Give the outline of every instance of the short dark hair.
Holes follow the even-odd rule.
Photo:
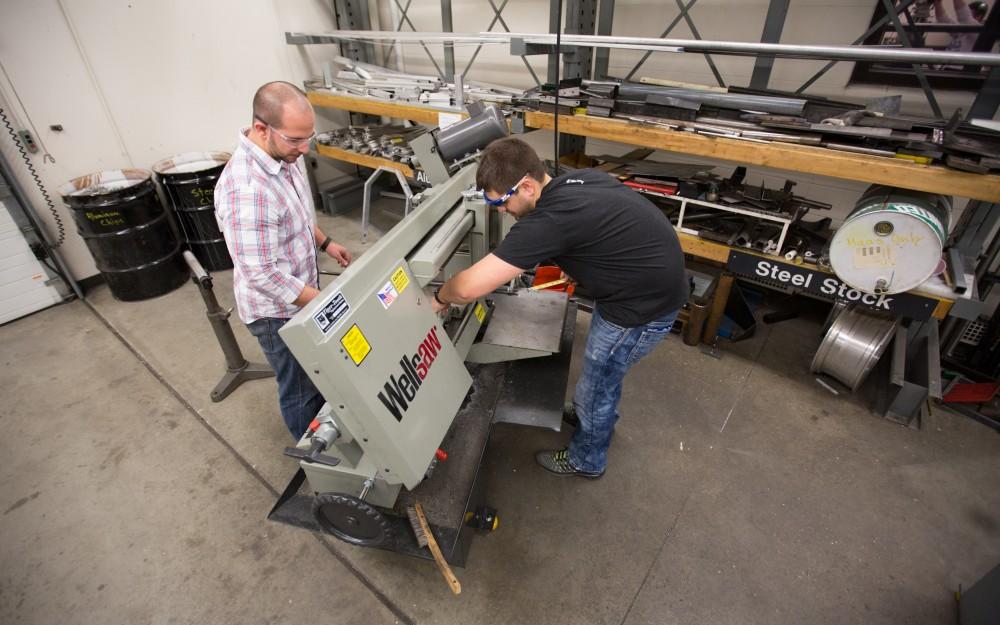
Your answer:
[[[282,127],[284,110],[286,104],[293,102],[301,104],[309,104],[306,94],[294,84],[283,81],[274,81],[262,85],[256,92],[253,99],[253,116],[264,123],[278,128]]]
[[[506,137],[492,142],[481,153],[476,179],[476,184],[479,189],[502,193],[513,186],[526,174],[541,183],[545,176],[545,169],[536,152],[524,141],[515,137]]]

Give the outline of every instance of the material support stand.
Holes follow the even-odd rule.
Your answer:
[[[213,402],[220,402],[246,381],[275,376],[274,372],[269,365],[252,363],[247,360],[242,353],[228,320],[232,312],[221,307],[214,294],[212,279],[190,251],[185,251],[183,255],[192,273],[192,280],[198,287],[206,306],[206,313],[226,360],[227,371],[211,392],[210,396]]]

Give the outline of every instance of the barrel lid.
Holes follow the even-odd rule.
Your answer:
[[[226,164],[231,157],[229,152],[187,152],[164,159],[154,164],[152,168],[154,172],[160,175],[172,175],[198,172],[218,167]]]
[[[117,170],[107,170],[78,177],[73,179],[59,187],[58,191],[64,197],[98,196],[122,190],[142,183],[151,179],[151,173],[143,169],[119,169]]]
[[[892,294],[906,291],[918,286],[937,271],[943,248],[943,228],[933,215],[915,212],[918,207],[912,207],[908,210],[899,210],[894,203],[891,209],[884,209],[879,205],[855,211],[836,232],[831,240],[829,252],[830,263],[836,275],[851,287],[869,293],[881,292]]]

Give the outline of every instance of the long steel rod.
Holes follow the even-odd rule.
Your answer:
[[[907,63],[988,66],[1000,66],[1000,54],[977,52],[943,52],[924,49],[850,45],[824,46],[702,40],[671,39],[563,34],[562,45],[622,47],[657,51],[666,48],[680,48],[687,52],[744,55],[766,54],[784,58],[853,60]],[[459,33],[363,31],[340,30],[323,33],[286,32],[286,42],[290,44],[311,44],[334,43],[344,40],[358,39],[375,41],[380,40],[469,43],[508,43],[513,39],[521,39],[530,44],[554,45],[556,38],[554,34],[536,33]]]

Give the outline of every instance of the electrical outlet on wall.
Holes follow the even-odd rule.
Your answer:
[[[35,141],[33,136],[29,130],[21,130],[16,134],[27,151],[31,153],[36,153],[39,149],[37,144]]]

